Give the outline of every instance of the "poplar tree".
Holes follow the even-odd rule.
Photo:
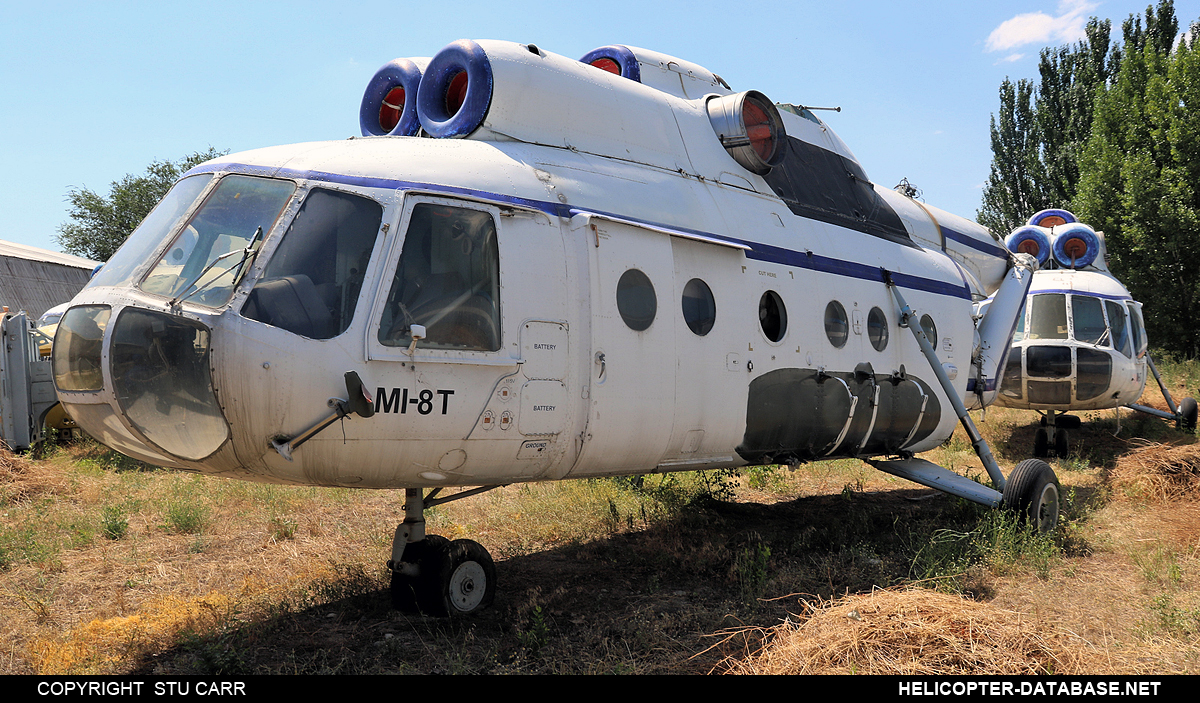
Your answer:
[[[1131,17],[1123,26],[1124,40],[1119,72],[1111,86],[1098,97],[1091,136],[1081,162],[1080,186],[1072,207],[1082,220],[1105,232],[1111,270],[1144,305],[1147,333],[1155,345],[1193,357],[1200,351],[1200,330],[1196,323],[1200,293],[1200,55],[1196,42],[1199,24],[1173,48],[1178,26],[1169,1],[1146,11],[1144,28],[1139,18]]]
[[[1031,81],[1019,80],[1015,88],[1007,78],[1000,86],[1000,120],[991,120],[992,164],[977,217],[979,222],[1002,236],[1026,222],[1030,215],[1045,208],[1066,206],[1074,196],[1079,178],[1079,159],[1089,136],[1096,93],[1105,84],[1115,67],[1110,41],[1111,22],[1092,18],[1086,26],[1084,40],[1074,45],[1043,49],[1040,54],[1039,67],[1040,82],[1036,91]]]
[[[1025,220],[1043,201],[1040,177],[1042,170],[1038,151],[1040,139],[1032,103],[1033,85],[1031,81],[1023,79],[1014,84],[1006,78],[1000,87],[1000,102],[999,121],[993,114],[990,124],[991,143],[993,158],[988,179],[984,189],[982,206],[977,217],[979,222],[995,232],[1006,234]]]

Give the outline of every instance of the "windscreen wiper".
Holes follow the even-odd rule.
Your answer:
[[[240,281],[245,271],[248,271],[247,260],[256,257],[264,229],[260,225],[245,248],[239,250],[235,249],[218,256],[193,278],[178,296],[169,301],[169,306],[172,312],[178,313],[182,302],[202,291],[223,276],[236,268],[236,272],[231,287],[235,287]],[[200,286],[192,290],[196,283],[219,262],[241,251],[242,257],[236,265],[232,266]]]

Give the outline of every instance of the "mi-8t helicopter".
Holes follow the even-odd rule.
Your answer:
[[[482,545],[425,534],[424,509],[508,483],[862,457],[878,468],[984,504],[1020,508],[1043,529],[1052,529],[1058,516],[1058,481],[1044,461],[1023,461],[1006,480],[961,401],[970,382],[989,389],[971,399],[988,403],[1036,264],[1030,256],[1009,253],[984,227],[872,184],[846,145],[807,107],[775,103],[756,91],[734,92],[719,76],[693,63],[634,47],[608,45],[574,61],[531,44],[463,40],[427,59],[396,59],[370,80],[359,113],[364,138],[276,147],[220,157],[187,173],[79,295],[59,325],[53,357],[58,393],[78,425],[113,449],[158,465],[254,481],[406,490],[405,520],[397,527],[391,558],[393,600],[400,607],[438,615],[471,613],[493,600],[496,570]],[[961,417],[998,491],[913,456],[948,439]],[[994,293],[994,302],[976,326],[972,305]],[[476,487],[443,498],[443,487]],[[347,417],[340,432],[322,430]]]
[[[997,401],[1001,406],[1037,410],[1043,414],[1042,426],[1035,433],[1034,456],[1044,457],[1052,453],[1064,458],[1069,452],[1068,428],[1079,426],[1079,416],[1059,413],[1126,407],[1173,420],[1184,429],[1196,428],[1197,402],[1186,397],[1177,405],[1163,384],[1149,354],[1141,306],[1108,270],[1103,236],[1065,210],[1051,209],[1038,212],[1008,236],[1006,244],[1010,250],[1034,255],[1039,261],[1024,313],[1018,318]],[[1170,412],[1137,404],[1147,382],[1147,369],[1155,376]]]

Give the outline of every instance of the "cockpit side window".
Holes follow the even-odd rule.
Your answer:
[[[342,333],[351,325],[367,266],[380,233],[382,206],[374,200],[348,193],[314,188],[307,197],[242,309],[243,316],[313,339],[329,339]]]
[[[381,320],[378,338],[384,346],[405,347],[411,343],[411,325],[423,325],[427,336],[419,342],[420,348],[495,351],[500,349],[499,268],[496,226],[490,214],[480,210],[430,203],[418,203],[413,209],[392,286]]]
[[[1057,293],[1047,293],[1033,296],[1029,325],[1029,339],[1035,340],[1068,339],[1068,325],[1065,301],[1065,294]]]
[[[1105,320],[1103,306],[1098,298],[1082,295],[1071,295],[1074,337],[1077,341],[1093,344],[1103,344],[1107,336],[1107,326]]]
[[[248,256],[240,252],[256,247],[269,232],[289,201],[296,187],[292,181],[229,174],[220,181],[191,220],[176,236],[156,265],[141,283],[142,291],[170,298],[180,297],[204,306],[219,307],[228,301],[239,278],[245,272]]]
[[[1132,355],[1130,336],[1126,319],[1126,312],[1123,304],[1115,301],[1104,301],[1108,314],[1113,347],[1128,357]]]
[[[1131,326],[1133,333],[1133,342],[1136,355],[1140,358],[1144,355],[1148,346],[1140,306],[1137,302],[1130,301],[1128,305],[1130,316]]]

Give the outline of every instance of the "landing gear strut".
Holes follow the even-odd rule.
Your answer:
[[[406,489],[405,520],[396,529],[388,567],[392,572],[390,592],[394,607],[402,611],[438,617],[471,615],[490,605],[494,599],[496,587],[496,570],[491,556],[483,546],[471,540],[462,539],[450,541],[439,535],[425,535],[424,510],[436,505],[483,492],[498,486],[487,486],[459,493],[443,499],[437,499],[438,488],[425,497],[421,488]]]

